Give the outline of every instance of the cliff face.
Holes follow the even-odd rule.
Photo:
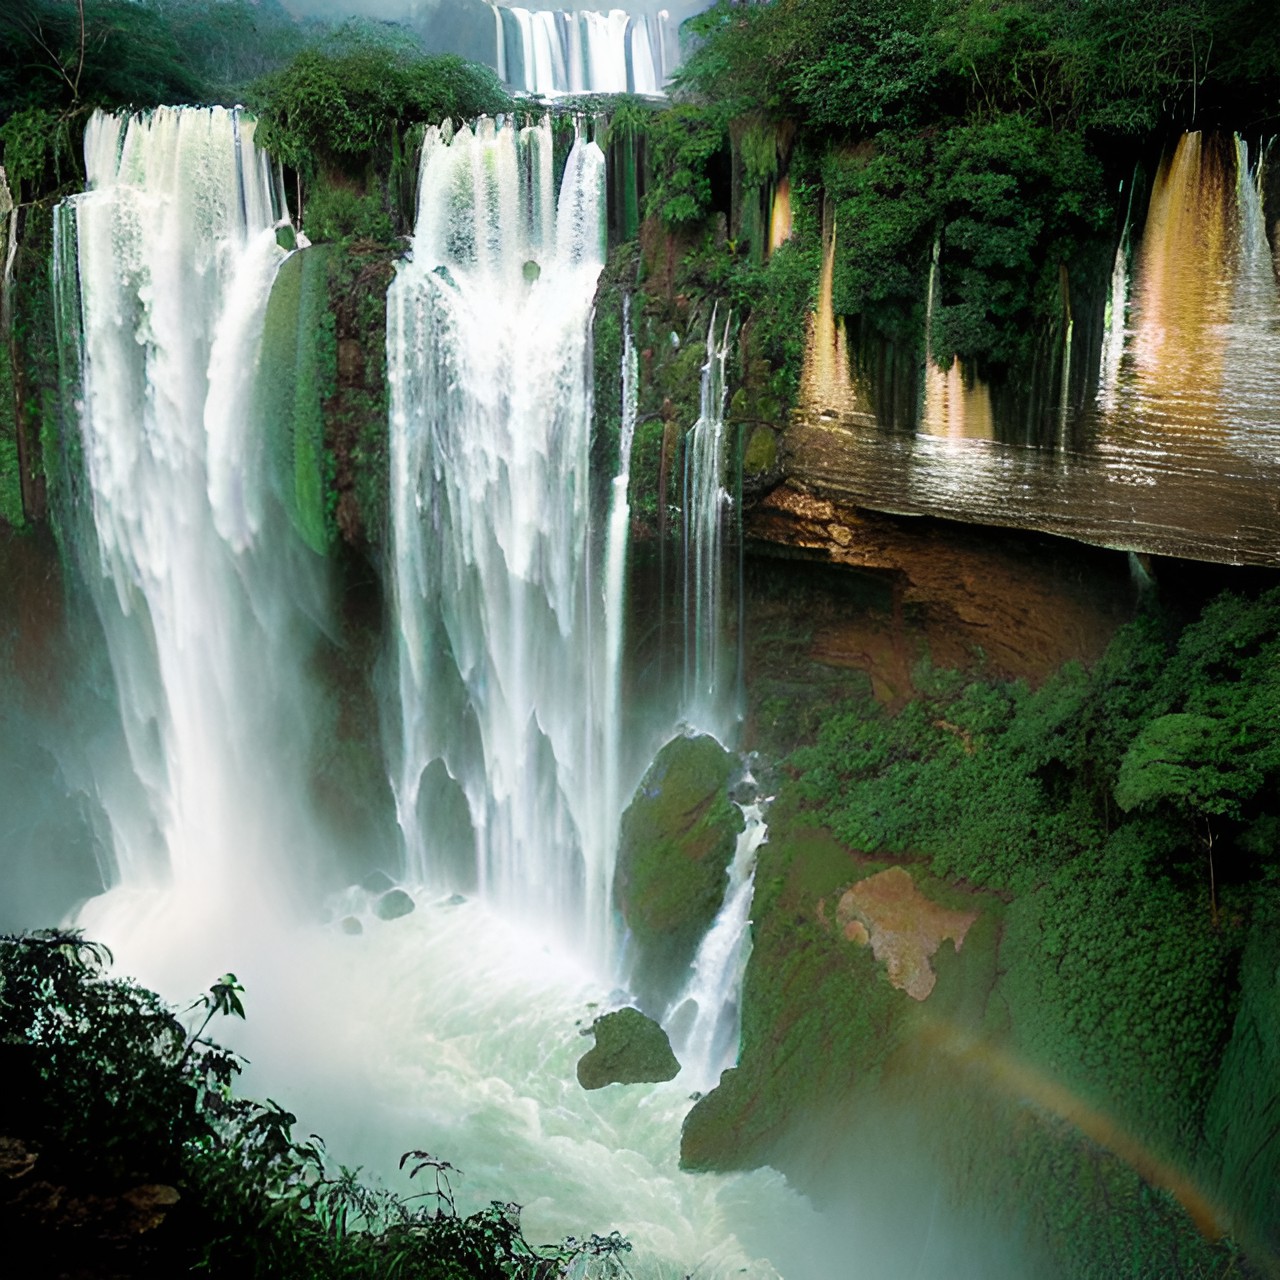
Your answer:
[[[886,701],[896,701],[909,691],[911,666],[927,653],[935,665],[962,668],[980,665],[991,676],[1040,682],[1069,660],[1092,661],[1104,650],[1116,627],[1130,615],[1137,595],[1125,557],[1047,539],[922,519],[905,519],[857,510],[784,484],[769,491],[744,514],[749,549],[760,556],[791,557],[835,571],[852,570],[878,583],[888,599],[872,611],[813,603],[811,654],[832,666],[863,668]]]

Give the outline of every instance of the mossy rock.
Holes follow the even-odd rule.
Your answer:
[[[744,448],[742,465],[745,478],[761,477],[773,472],[777,468],[778,456],[777,439],[774,431],[771,427],[762,424],[757,426],[751,431]]]
[[[610,1084],[655,1083],[672,1079],[679,1073],[680,1065],[672,1050],[666,1033],[659,1024],[636,1009],[627,1007],[595,1019],[592,1029],[595,1036],[595,1045],[577,1063],[577,1078],[583,1089],[594,1090]]]
[[[744,824],[741,812],[729,799],[729,785],[738,768],[737,759],[709,735],[676,738],[664,747],[646,773],[622,820],[615,888],[617,904],[632,934],[636,955],[630,980],[642,1006],[661,1013],[682,987],[700,940],[714,920],[723,899],[727,870]]]

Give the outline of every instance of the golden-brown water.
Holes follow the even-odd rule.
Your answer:
[[[769,252],[771,253],[792,236],[793,225],[789,176],[785,175],[779,179],[774,195],[771,208],[769,242]]]
[[[1050,423],[1033,424],[1015,440],[994,413],[990,393],[958,372],[929,367],[923,376],[921,421],[915,435],[873,423],[866,413],[835,405],[835,395],[811,396],[788,437],[792,473],[817,492],[875,509],[1045,530],[1122,549],[1238,563],[1280,564],[1280,289],[1263,217],[1259,163],[1238,140],[1187,133],[1167,154],[1155,175],[1146,221],[1129,270],[1122,254],[1117,263],[1115,345],[1090,403],[1061,417],[1055,386]],[[824,351],[837,341],[835,323],[819,307],[807,388],[823,387]],[[830,268],[824,260],[822,299],[828,298]],[[1052,441],[1052,446],[1020,443],[1026,437]],[[1087,359],[1082,347],[1070,356],[1073,363]]]

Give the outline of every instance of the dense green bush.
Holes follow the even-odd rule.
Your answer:
[[[1126,827],[1147,832],[1132,847],[1163,850],[1161,866],[1144,869],[1204,884],[1207,901],[1206,823],[1229,884],[1275,877],[1280,866],[1258,854],[1275,828],[1274,789],[1280,777],[1280,752],[1271,733],[1280,692],[1280,591],[1251,600],[1224,594],[1179,634],[1155,613],[1125,627],[1092,672],[1071,664],[1035,693],[1020,684],[993,684],[924,668],[916,678],[923,695],[892,716],[867,696],[826,719],[813,746],[799,749],[792,760],[802,792],[841,838],[856,848],[927,854],[939,872],[994,887],[1025,890],[1052,879],[1055,868],[1080,855],[1095,856]]]
[[[411,37],[375,34],[370,29],[349,24],[295,56],[288,66],[265,77],[254,89],[254,104],[260,116],[259,141],[287,165],[310,177],[329,169],[360,177],[372,161],[389,171],[395,134],[413,124],[465,119],[510,109],[511,101],[492,70],[451,55],[427,56]]]

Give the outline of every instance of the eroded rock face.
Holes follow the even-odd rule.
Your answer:
[[[738,768],[737,759],[709,735],[676,738],[663,748],[643,779],[622,820],[615,885],[616,900],[632,936],[636,957],[630,982],[642,1006],[660,1014],[683,983],[701,937],[713,921],[723,898],[726,874],[743,822],[741,811],[729,800],[729,785]]]
[[[634,1008],[624,1008],[597,1018],[592,1027],[596,1043],[577,1063],[577,1079],[584,1089],[593,1090],[609,1084],[656,1083],[674,1078],[679,1073],[680,1065],[671,1049],[667,1034],[658,1023]]]
[[[968,667],[980,662],[991,675],[1040,682],[1070,660],[1091,662],[1100,656],[1118,627],[1131,616],[1137,595],[1124,553],[1100,551],[1039,536],[867,513],[783,484],[763,497],[746,514],[746,532],[760,550],[805,559],[816,572],[826,565],[849,568],[882,582],[889,601],[882,610],[841,609],[830,583],[818,594],[817,607],[803,611],[811,630],[810,651],[814,659],[832,666],[865,669],[882,700],[892,703],[910,696],[910,671],[925,651],[937,666]],[[753,619],[769,603],[751,600],[748,607]]]
[[[854,884],[841,895],[835,909],[835,926],[849,942],[871,947],[875,959],[885,965],[890,983],[920,1002],[933,991],[937,978],[930,961],[944,940],[950,939],[958,952],[970,927],[978,917],[978,913],[949,910],[925,897],[917,888],[909,872],[900,867],[893,867]]]

